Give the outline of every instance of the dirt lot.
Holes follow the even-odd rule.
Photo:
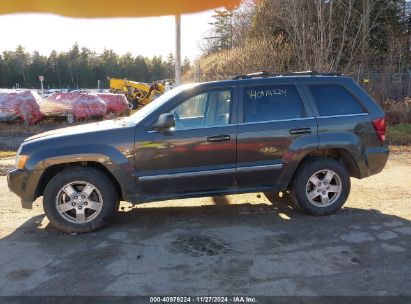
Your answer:
[[[50,226],[42,211],[41,200],[36,201],[34,210],[21,210],[18,198],[8,191],[5,177],[0,175],[0,295],[254,295],[411,295],[411,152],[396,152],[391,155],[386,169],[380,174],[364,180],[353,180],[351,196],[344,209],[335,215],[326,217],[313,217],[302,215],[289,207],[285,198],[278,198],[272,203],[262,194],[238,195],[225,197],[171,201],[141,205],[134,208],[126,204],[110,226],[94,233],[75,235],[64,234]],[[0,161],[6,167],[13,163],[11,158]]]

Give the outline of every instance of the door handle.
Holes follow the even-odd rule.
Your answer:
[[[292,129],[290,130],[290,134],[307,134],[312,132],[311,128],[299,128],[297,129]]]
[[[230,140],[230,135],[219,135],[217,136],[213,136],[207,137],[207,141],[210,142],[215,142],[226,141]]]

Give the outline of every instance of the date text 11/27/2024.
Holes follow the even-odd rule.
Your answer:
[[[168,297],[164,296],[162,297],[150,297],[150,303],[259,303],[255,297],[239,296],[232,296],[228,297],[222,296],[221,297],[205,296],[188,297],[182,296],[180,297],[176,296],[172,296]]]

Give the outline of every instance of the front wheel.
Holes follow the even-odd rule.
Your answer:
[[[52,225],[59,229],[69,233],[79,233],[92,231],[101,227],[106,224],[115,212],[118,200],[116,191],[112,182],[105,174],[94,168],[78,167],[71,167],[63,170],[53,177],[44,190],[43,201],[43,206],[45,213]]]
[[[72,124],[76,121],[76,119],[74,115],[75,114],[67,114],[66,121],[67,119],[67,123]]]
[[[295,177],[291,185],[290,192],[290,196],[294,204],[306,213],[313,215],[328,215],[337,212],[343,205],[347,199],[350,191],[350,176],[345,166],[337,161],[333,159],[322,157],[315,157],[304,162],[295,173]]]
[[[129,110],[136,110],[138,107],[138,103],[134,100],[129,100]]]

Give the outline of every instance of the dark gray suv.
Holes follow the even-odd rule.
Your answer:
[[[46,132],[29,138],[20,146],[16,159],[16,168],[8,173],[9,188],[21,198],[23,208],[30,208],[37,197],[42,196],[45,213],[54,226],[68,232],[83,232],[95,230],[108,222],[118,208],[119,200],[136,203],[169,199],[253,192],[289,191],[291,199],[302,211],[312,215],[332,214],[341,208],[350,193],[350,177],[363,178],[380,172],[386,164],[389,151],[384,144],[386,125],[383,111],[352,78],[332,74],[311,73],[273,75],[262,73],[239,76],[230,80],[184,85],[170,91],[129,117]]]

